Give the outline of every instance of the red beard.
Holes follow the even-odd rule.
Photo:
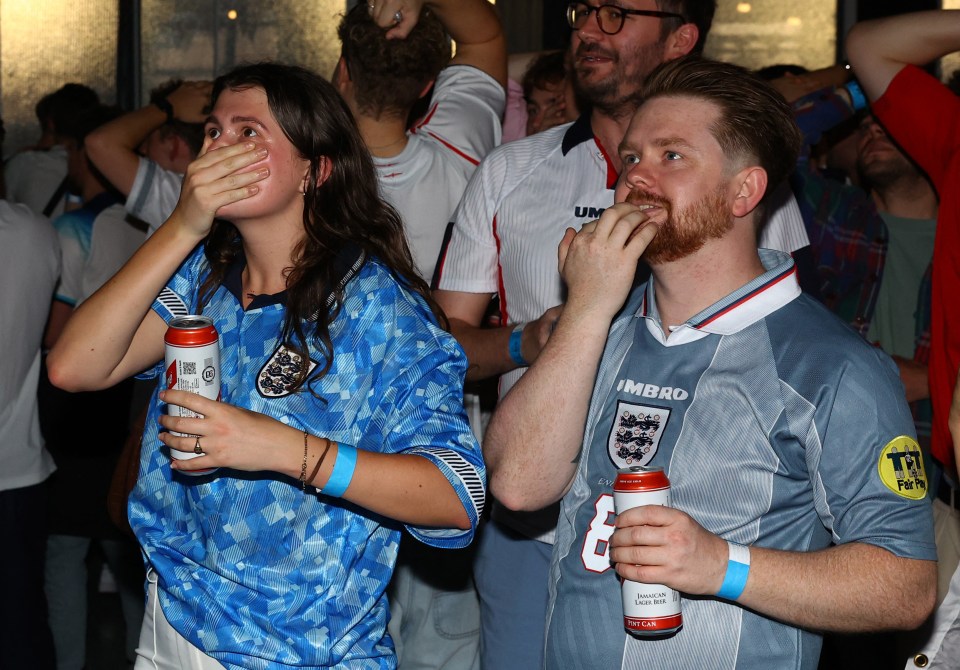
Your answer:
[[[675,212],[671,201],[660,196],[640,191],[631,191],[626,198],[627,203],[636,205],[650,204],[662,207],[666,214],[666,220],[660,224],[657,234],[644,251],[643,258],[648,264],[653,265],[677,261],[700,250],[708,240],[721,238],[733,228],[733,218],[728,208],[723,187],[718,187],[714,191],[683,210]]]

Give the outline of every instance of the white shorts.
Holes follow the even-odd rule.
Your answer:
[[[203,652],[182,636],[168,623],[158,602],[157,591],[157,575],[153,570],[147,570],[147,600],[134,670],[224,670],[224,666]]]

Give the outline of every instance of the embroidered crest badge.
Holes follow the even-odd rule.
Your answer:
[[[257,379],[257,388],[260,394],[269,398],[287,396],[303,368],[303,359],[300,355],[290,350],[284,345],[280,345],[270,358],[259,371]],[[308,358],[308,367],[307,374],[313,371],[317,364]]]
[[[618,469],[633,465],[647,465],[653,458],[657,450],[668,420],[671,410],[666,408],[636,404],[619,400],[608,438],[608,454],[611,460]]]

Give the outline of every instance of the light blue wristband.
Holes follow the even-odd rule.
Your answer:
[[[726,571],[722,585],[716,596],[728,600],[735,601],[740,597],[746,585],[749,573],[750,563],[750,554],[749,547],[733,543],[728,541],[729,558]]]
[[[511,359],[519,366],[524,367],[530,366],[524,357],[521,350],[522,342],[522,335],[525,324],[517,324],[511,333],[509,341],[509,351]]]
[[[337,455],[332,472],[326,484],[321,491],[325,496],[342,497],[352,480],[356,465],[357,457],[357,451],[354,447],[338,443]]]
[[[849,81],[844,87],[850,96],[854,111],[859,111],[866,108],[868,105],[864,92],[857,81]]]

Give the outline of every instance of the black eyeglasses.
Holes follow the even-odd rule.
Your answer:
[[[611,4],[605,4],[598,6],[593,6],[580,1],[568,4],[566,16],[570,27],[576,30],[582,29],[588,20],[590,15],[594,13],[599,27],[602,32],[609,35],[614,35],[620,32],[628,15],[645,16],[660,18],[673,18],[685,20],[683,16],[675,13],[652,10],[637,10],[624,8]]]

